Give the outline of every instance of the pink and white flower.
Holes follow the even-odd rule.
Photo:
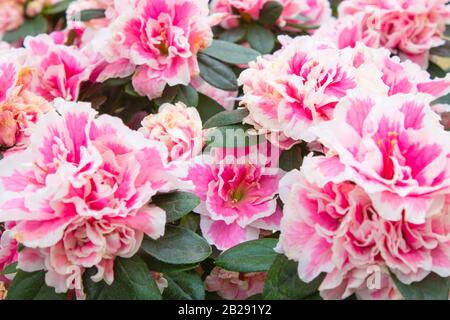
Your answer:
[[[311,25],[319,25],[331,17],[331,10],[328,0],[277,0],[283,6],[283,10],[277,24],[283,28],[289,28],[288,23]],[[221,24],[224,28],[229,29],[237,27],[240,23],[241,19],[247,22],[259,20],[260,12],[266,3],[270,2],[270,0],[213,0],[211,6],[212,12],[219,13],[226,13],[227,15]]]
[[[323,272],[327,274],[319,288],[323,298],[341,299],[346,298],[354,293],[359,297],[365,299],[386,299],[401,298],[390,277],[389,270],[395,274],[399,280],[407,284],[422,280],[432,271],[445,278],[450,274],[450,251],[449,206],[436,211],[421,224],[412,223],[403,218],[399,221],[390,221],[382,218],[382,212],[377,210],[369,196],[358,186],[348,181],[338,182],[330,181],[323,185],[319,185],[314,182],[316,173],[307,165],[300,171],[295,170],[287,174],[280,183],[280,195],[284,205],[280,239],[277,249],[289,258],[299,262],[299,276],[303,281],[310,282]],[[306,158],[310,162],[317,162],[316,158]]]
[[[105,280],[109,285],[113,280],[113,265],[115,257],[132,257],[138,249],[144,234],[156,239],[164,233],[165,211],[148,203],[157,192],[166,192],[175,188],[175,181],[166,162],[168,152],[162,144],[144,138],[142,134],[129,129],[119,119],[106,115],[96,117],[96,112],[86,103],[70,103],[58,98],[55,102],[56,111],[51,111],[42,116],[34,130],[29,148],[19,154],[12,155],[0,161],[0,187],[2,196],[0,204],[0,221],[15,221],[16,225],[11,231],[15,239],[26,247],[19,253],[19,268],[26,271],[46,270],[46,283],[58,292],[65,292],[69,289],[82,290],[82,275],[85,269],[95,266],[99,272],[91,278],[95,281]]]
[[[28,54],[27,64],[33,69],[33,80],[31,84],[31,89],[38,94],[50,101],[56,98],[63,98],[67,100],[73,101],[77,100],[81,85],[85,81],[89,79],[92,68],[88,57],[80,51],[75,48],[56,42],[54,37],[47,35],[40,35],[36,37],[27,37],[24,44]]]
[[[127,8],[120,12],[118,17],[112,22],[108,28],[99,33],[99,47],[105,59],[109,64],[107,69],[100,74],[97,80],[101,82],[111,77],[125,77],[133,74],[133,84],[138,93],[147,96],[151,99],[161,96],[166,85],[173,86],[180,84],[188,85],[192,77],[199,74],[199,69],[197,61],[197,53],[211,44],[213,36],[211,26],[218,22],[217,17],[209,16],[207,0],[177,0],[173,1],[153,0],[134,0]]]
[[[405,220],[411,223],[422,224],[431,215],[442,210],[445,196],[450,192],[450,154],[449,135],[439,123],[440,117],[429,108],[430,97],[426,95],[407,95],[399,94],[388,97],[356,94],[341,101],[336,110],[333,120],[319,124],[312,130],[318,135],[319,139],[329,150],[330,157],[311,162],[312,167],[308,170],[316,170],[316,180],[322,185],[331,180],[349,180],[361,186],[369,195],[377,212],[385,219],[393,221]]]
[[[281,214],[277,204],[277,187],[280,176],[280,171],[268,166],[268,158],[261,154],[251,153],[240,156],[214,150],[212,156],[204,155],[194,158],[189,166],[185,180],[191,181],[194,186],[194,191],[201,200],[201,204],[193,211],[201,215],[200,225],[203,235],[208,242],[214,245],[220,250],[225,250],[245,241],[253,240],[259,237],[261,230],[277,230]]]
[[[216,266],[206,278],[205,281],[206,290],[210,292],[217,292],[218,295],[227,300],[244,300],[252,296],[262,293],[266,276],[266,272],[246,273],[232,272]]]
[[[199,114],[196,108],[187,106],[180,102],[175,104],[163,104],[159,109],[158,114],[151,114],[145,117],[142,122],[142,127],[138,130],[143,133],[146,138],[164,143],[168,150],[169,161],[179,160],[184,161],[188,160],[200,154],[203,147],[203,137],[202,122]]]
[[[426,68],[428,62],[430,49],[444,44],[443,35],[446,25],[450,23],[450,7],[445,0],[393,0],[374,1],[370,0],[344,0],[339,7],[339,19],[324,25],[317,33],[321,38],[326,37],[337,44],[341,48],[349,46],[353,47],[359,40],[371,47],[385,47],[404,58],[411,59]]]
[[[330,47],[317,39],[307,36],[292,38],[279,36],[279,39],[283,46],[280,50],[269,56],[259,57],[256,61],[249,64],[249,69],[243,71],[238,82],[243,85],[244,94],[241,104],[246,106],[250,113],[244,121],[272,132],[279,132],[283,137],[282,141],[290,139],[294,142],[285,142],[289,146],[300,140],[311,141],[315,139],[309,128],[317,122],[331,119],[335,105],[345,96],[348,90],[355,88],[358,84],[357,70],[360,75],[370,75],[377,76],[373,72],[369,73],[361,67],[358,69],[353,66],[350,53]],[[375,81],[370,81],[375,88],[379,84]]]

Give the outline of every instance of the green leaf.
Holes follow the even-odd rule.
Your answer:
[[[231,42],[238,42],[244,39],[245,35],[246,37],[247,29],[244,27],[240,26],[240,27],[235,28],[224,31],[219,37],[220,40]]]
[[[199,101],[199,97],[198,93],[192,86],[188,85],[189,86],[180,85],[176,96],[174,100],[177,102],[179,101],[184,103],[186,106],[191,107],[195,107],[197,106]]]
[[[450,37],[450,25],[446,25],[446,28],[444,34],[446,37]]]
[[[207,149],[217,147],[221,148],[225,147],[230,148],[235,148],[246,147],[258,144],[261,141],[260,136],[254,134],[250,134],[252,127],[248,125],[238,124],[233,125],[229,125],[225,126],[217,127],[207,133],[205,140],[207,145]]]
[[[446,40],[444,45],[438,46],[440,47],[435,47],[430,50],[430,54],[433,55],[441,57],[450,57],[450,41],[448,41]]]
[[[176,273],[164,274],[164,278],[166,278],[168,282],[168,287],[164,289],[163,296],[165,299],[174,300],[205,300],[205,291],[202,279],[200,277],[196,272],[192,271],[188,271],[186,272],[180,272]]]
[[[3,268],[3,271],[0,272],[0,275],[7,275],[16,273],[18,271],[17,266],[17,262],[10,264]]]
[[[256,59],[260,54],[260,53],[250,48],[247,48],[230,42],[219,40],[213,40],[212,45],[202,52],[205,54],[212,57],[224,62],[234,64],[245,64]]]
[[[290,171],[294,169],[300,169],[301,164],[303,159],[302,154],[302,148],[300,144],[299,144],[292,146],[290,150],[285,150],[281,153],[279,161],[279,167],[284,170],[286,171]]]
[[[147,253],[151,255],[160,261],[172,264],[191,264],[200,262],[206,259],[211,254],[212,250],[209,244],[202,237],[191,231],[183,228],[167,225],[165,231],[165,235],[157,240],[153,240],[149,238],[145,238],[142,244],[142,249]]]
[[[175,99],[178,94],[179,90],[179,86],[169,86],[167,85],[164,90],[162,96],[154,100],[157,105],[160,106],[165,103],[170,103],[174,102]]]
[[[128,77],[124,78],[112,78],[105,81],[104,84],[107,86],[115,87],[118,86],[122,86],[127,84],[130,82],[130,78]]]
[[[105,17],[105,10],[103,9],[88,9],[80,12],[80,21],[84,22],[89,21],[95,19],[100,19]]]
[[[442,78],[446,76],[446,72],[439,66],[433,62],[431,61],[429,61],[429,65],[427,70],[430,74],[433,79],[436,78]]]
[[[259,14],[259,22],[260,22],[264,24],[271,24],[269,25],[275,24],[278,19],[281,15],[283,10],[283,5],[277,1],[269,1],[264,5]]]
[[[7,294],[7,299],[10,300],[63,300],[67,298],[67,294],[60,294],[56,293],[54,288],[48,287],[45,283],[45,272],[41,271],[29,273],[19,270],[16,274]]]
[[[64,0],[60,2],[59,2],[52,6],[47,7],[41,12],[45,15],[53,15],[57,14],[62,13],[67,10],[68,7],[73,0]]]
[[[221,105],[216,101],[213,99],[205,95],[201,94],[199,94],[199,101],[197,107],[197,109],[200,115],[202,122],[204,122],[214,115],[225,110],[222,105]]]
[[[446,95],[439,98],[435,100],[431,103],[432,105],[441,104],[450,104],[450,93]]]
[[[185,192],[171,192],[173,193],[161,194],[156,195],[152,199],[152,203],[166,211],[167,222],[173,222],[181,218],[190,212],[200,204],[200,199],[195,195],[191,193]]]
[[[219,266],[227,270],[241,272],[259,272],[268,271],[276,258],[277,254],[274,249],[279,239],[274,239],[266,238],[242,243],[225,251],[216,259],[215,263]]]
[[[208,56],[203,54],[198,54],[198,60],[200,71],[200,77],[207,82],[216,88],[221,89],[227,91],[235,91],[238,89],[238,85],[236,76],[231,68],[223,63]]]
[[[199,229],[200,217],[198,214],[193,213],[189,213],[189,214],[183,217],[180,221],[180,222],[179,226],[192,231],[195,232]]]
[[[415,282],[409,285],[403,283],[393,274],[392,277],[396,286],[400,292],[406,300],[448,300],[450,288],[450,278],[443,278],[434,273],[432,273],[423,280],[419,282]]]
[[[204,128],[209,128],[220,127],[222,126],[235,124],[242,123],[243,119],[248,116],[249,112],[247,108],[240,108],[242,109],[230,110],[224,111],[214,115],[204,123]]]
[[[124,88],[125,93],[133,97],[143,97],[138,93],[137,93],[133,86],[131,82],[130,82],[126,84]]]
[[[84,288],[87,295],[87,299],[92,300],[160,300],[161,296],[160,292],[149,270],[144,262],[138,255],[131,258],[116,258],[114,262],[114,282],[110,285],[103,281],[98,282],[94,282],[89,278],[97,272],[96,268],[91,268],[84,273]]]
[[[48,29],[48,22],[43,16],[39,15],[35,17],[28,19],[17,29],[8,32],[4,35],[3,40],[4,41],[11,43],[24,39],[27,36],[35,36],[42,33],[46,33]]]
[[[169,272],[176,272],[190,270],[195,268],[199,265],[197,263],[193,264],[170,264],[160,261],[153,257],[147,254],[143,254],[141,257],[144,261],[149,269],[152,271],[160,272],[164,273]]]
[[[318,288],[324,277],[320,276],[309,283],[305,283],[299,279],[296,262],[288,260],[284,255],[278,255],[267,274],[263,295],[264,299],[269,300],[292,300],[309,299],[317,294]]]
[[[264,54],[270,53],[273,49],[275,45],[275,37],[273,33],[268,29],[258,24],[254,23],[254,24],[250,25],[247,36],[247,39],[252,48]]]

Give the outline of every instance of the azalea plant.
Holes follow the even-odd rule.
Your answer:
[[[443,61],[450,56],[449,35],[450,7],[445,0],[70,0],[6,0],[0,2],[0,299],[239,299],[449,299],[450,286],[450,76]]]

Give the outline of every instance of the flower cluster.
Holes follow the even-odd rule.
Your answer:
[[[331,17],[330,3],[326,0],[312,0],[308,1],[298,0],[276,0],[282,5],[283,9],[277,23],[281,28],[289,29],[289,24],[302,24],[318,26]],[[223,27],[228,29],[237,27],[241,21],[246,22],[253,20],[257,21],[260,17],[260,13],[264,6],[270,2],[269,0],[214,0],[211,7],[213,12],[227,13],[221,24]]]
[[[428,65],[429,53],[430,49],[444,44],[443,35],[446,24],[450,23],[450,7],[445,0],[432,1],[414,0],[385,0],[381,1],[361,0],[344,0],[339,7],[339,19],[327,22],[318,33],[336,43],[338,47],[342,48],[355,45],[360,41],[371,47],[385,47],[404,58],[410,59],[423,66]]]

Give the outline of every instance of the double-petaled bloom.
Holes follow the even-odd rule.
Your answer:
[[[279,169],[270,167],[270,159],[258,151],[243,150],[240,155],[238,149],[225,150],[214,151],[212,156],[203,155],[193,159],[189,166],[185,179],[192,182],[194,186],[194,192],[201,198],[201,203],[194,211],[201,215],[200,227],[205,238],[220,250],[224,250],[246,241],[258,239],[262,230],[278,230],[281,213],[277,204],[277,194],[278,184],[281,174]]]
[[[164,233],[165,214],[163,210],[148,203],[154,194],[167,191],[173,188],[174,180],[167,163],[167,151],[164,145],[147,139],[140,133],[130,130],[119,119],[106,115],[96,117],[96,112],[86,103],[69,103],[60,99],[55,102],[57,110],[46,113],[38,122],[31,138],[30,146],[23,152],[9,156],[0,162],[0,184],[2,192],[0,220],[17,222],[10,232],[14,238],[25,247],[19,254],[18,268],[27,271],[46,270],[46,283],[58,292],[65,292],[69,289],[75,289],[82,296],[82,275],[86,268],[97,267],[97,273],[91,278],[95,281],[105,280],[109,284],[114,280],[113,267],[115,257],[130,257],[137,252],[144,234],[156,239]]]
[[[186,161],[200,154],[202,150],[204,137],[203,136],[202,122],[199,114],[196,108],[187,106],[180,102],[175,104],[163,104],[159,109],[158,114],[151,114],[145,117],[142,121],[142,127],[138,130],[143,133],[146,138],[153,140],[159,141],[165,144],[168,150],[169,161]]]
[[[161,96],[166,85],[173,86],[180,84],[188,85],[192,77],[199,74],[199,69],[197,61],[197,53],[211,44],[213,36],[211,26],[219,21],[214,17],[210,16],[207,1],[203,0],[188,1],[184,0],[167,1],[159,0],[135,0],[130,2],[127,8],[120,12],[117,18],[104,30],[100,34],[97,40],[101,44],[99,49],[108,65],[104,71],[98,75],[97,81],[103,81],[112,77],[125,77],[133,74],[133,84],[138,93],[147,96],[151,99]]]
[[[405,220],[411,223],[422,224],[427,218],[443,208],[446,194],[450,193],[450,148],[449,141],[450,133],[444,129],[440,123],[440,117],[432,111],[429,105],[431,98],[426,94],[399,94],[389,97],[373,96],[362,93],[356,93],[340,102],[333,120],[319,124],[313,130],[328,150],[329,157],[318,158],[313,167],[316,173],[316,180],[322,184],[331,179],[349,180],[362,187],[369,195],[373,202],[375,208],[383,218],[393,221]]]
[[[450,273],[450,238],[449,209],[448,205],[435,210],[423,223],[412,223],[403,218],[397,221],[386,220],[383,216],[387,212],[380,211],[364,190],[350,181],[337,182],[331,181],[319,185],[315,182],[315,172],[306,167],[301,172],[296,170],[289,173],[282,179],[280,186],[280,195],[284,205],[280,239],[277,250],[299,263],[298,269],[300,278],[308,283],[323,273],[326,275],[319,288],[322,296],[328,299],[344,299],[354,294],[363,299],[397,299],[401,297],[391,277],[391,273],[406,284],[424,279],[432,271],[443,277],[448,277]],[[308,158],[306,162],[317,162],[316,158]]]

